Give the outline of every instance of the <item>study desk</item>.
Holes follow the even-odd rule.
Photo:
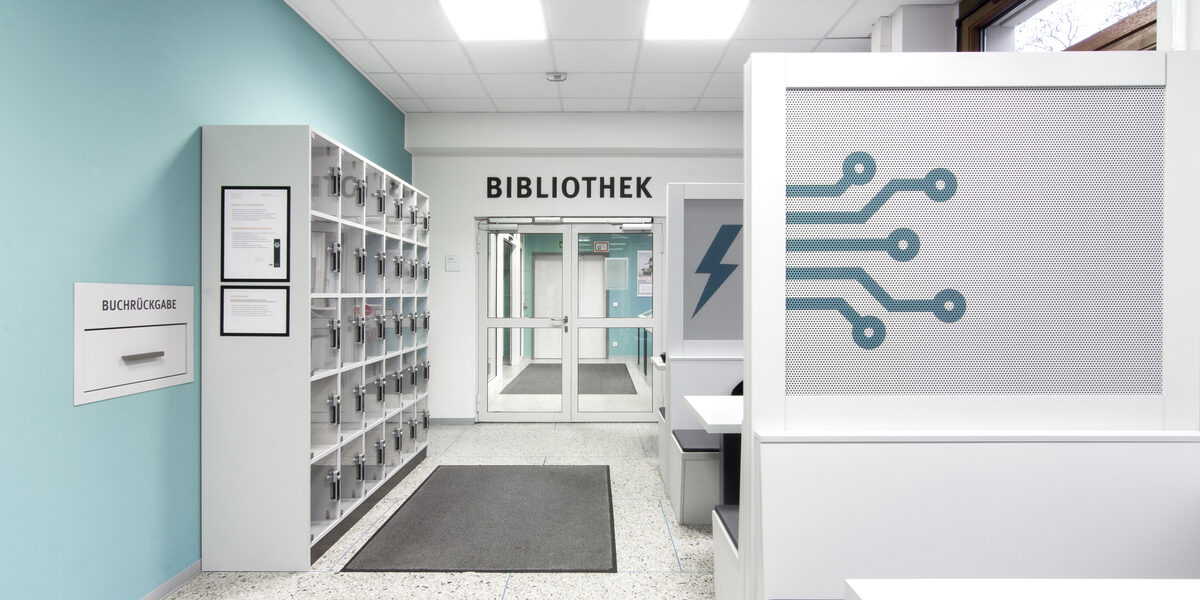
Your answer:
[[[1133,599],[1179,600],[1200,598],[1200,580],[1192,579],[847,579],[846,584],[846,600],[958,600],[968,598],[975,600],[1127,600]]]
[[[684,400],[688,407],[698,418],[706,432],[720,435],[720,505],[739,505],[741,432],[744,413],[743,396],[692,396],[684,395]]]

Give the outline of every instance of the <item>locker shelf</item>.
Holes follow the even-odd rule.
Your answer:
[[[292,206],[300,210],[300,222],[292,221],[288,257],[297,283],[307,268],[308,285],[292,292],[288,309],[293,318],[309,316],[308,331],[295,332],[264,353],[261,339],[220,335],[206,330],[200,342],[206,353],[201,411],[207,419],[202,432],[201,476],[213,502],[202,503],[201,525],[206,541],[201,560],[248,571],[279,568],[276,556],[297,556],[284,570],[306,570],[312,565],[289,545],[307,527],[311,549],[322,549],[345,518],[415,458],[418,439],[410,433],[415,400],[402,397],[396,374],[408,367],[406,348],[417,343],[415,332],[395,330],[396,315],[416,312],[417,281],[394,268],[393,256],[407,261],[429,256],[428,232],[412,225],[409,209],[430,210],[428,198],[409,184],[308,126],[205,126],[202,138],[202,246],[204,260],[221,263],[221,210],[220,187],[261,180],[263,172],[277,173],[270,182],[290,185]],[[213,311],[222,282],[206,271],[202,283],[203,311]],[[241,471],[227,468],[257,457],[269,461],[250,485]],[[303,406],[304,386],[309,391],[308,430],[293,428]],[[294,477],[306,450],[310,478],[306,487]],[[285,534],[265,539],[257,533],[264,527]],[[265,402],[261,391],[269,385],[274,397]]]

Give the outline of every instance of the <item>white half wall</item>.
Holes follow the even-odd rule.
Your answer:
[[[406,146],[414,157],[414,183],[436,201],[439,212],[431,222],[431,260],[435,269],[430,284],[431,305],[438,306],[441,325],[431,329],[430,359],[444,375],[431,379],[431,411],[434,418],[475,418],[477,414],[477,296],[487,290],[477,290],[476,217],[531,216],[626,216],[665,217],[667,182],[742,182],[742,113],[510,113],[506,114],[409,114],[406,126]],[[552,177],[649,177],[649,198],[556,198],[488,198],[487,177],[540,177],[547,181]],[[461,272],[445,272],[446,256],[460,258]]]

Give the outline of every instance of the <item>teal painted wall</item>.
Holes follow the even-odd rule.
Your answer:
[[[206,124],[311,124],[399,175],[411,180],[411,157],[403,149],[404,117],[281,0],[5,0],[0,15],[0,114],[4,115],[0,148],[0,186],[5,214],[0,226],[8,309],[0,313],[0,339],[3,343],[0,443],[7,460],[0,506],[0,578],[5,598],[139,598],[200,559],[199,382],[77,407],[72,407],[72,283],[78,281],[200,286],[200,126]]]

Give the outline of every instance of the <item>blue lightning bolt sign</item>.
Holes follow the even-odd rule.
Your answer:
[[[739,265],[722,263],[722,260],[740,232],[742,225],[725,224],[721,226],[697,268],[696,273],[710,274],[692,317],[694,318],[701,309]]]

